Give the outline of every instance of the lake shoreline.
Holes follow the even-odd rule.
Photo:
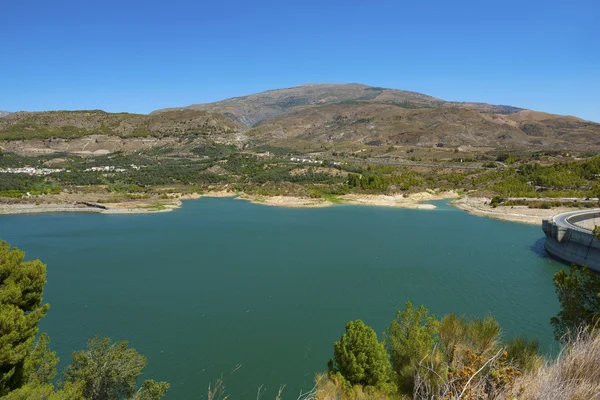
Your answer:
[[[184,200],[192,200],[204,197],[231,197],[261,205],[291,208],[320,208],[343,204],[427,210],[436,209],[435,205],[424,203],[430,201],[451,199],[450,205],[476,216],[492,218],[507,221],[537,225],[541,225],[543,219],[547,219],[558,213],[574,210],[573,208],[561,207],[553,209],[534,209],[523,206],[506,206],[490,207],[490,199],[483,197],[460,197],[456,191],[437,192],[432,190],[409,194],[382,195],[372,194],[349,194],[324,198],[313,198],[293,196],[269,196],[241,193],[225,190],[217,190],[204,193],[194,193],[188,194],[174,193],[168,198],[157,201],[149,199],[97,203],[89,200],[93,194],[84,198],[76,194],[65,194],[55,201],[41,204],[32,201],[12,204],[0,204],[0,215],[30,214],[60,212],[88,212],[114,215],[121,214],[140,214],[168,212],[181,208]]]
[[[544,219],[549,219],[560,213],[578,210],[578,208],[566,207],[558,207],[549,209],[531,208],[527,206],[499,206],[493,207],[490,205],[491,199],[483,197],[470,197],[466,196],[453,200],[450,204],[455,207],[468,213],[475,216],[491,218],[511,222],[523,223],[533,225],[541,225]]]
[[[328,198],[306,198],[290,196],[268,196],[241,194],[238,199],[250,201],[255,204],[259,204],[271,206],[294,208],[310,208],[327,207],[340,204],[374,206],[402,208],[432,210],[437,206],[430,204],[423,204],[423,202],[457,198],[458,194],[450,191],[444,192],[425,191],[407,195],[401,194],[392,195],[350,194],[335,196]]]
[[[38,203],[32,201],[9,204],[0,204],[0,215],[28,214],[58,212],[87,212],[107,214],[135,214],[173,211],[183,206],[182,201],[198,199],[204,197],[213,197],[217,198],[230,197],[262,205],[291,208],[316,208],[327,207],[340,204],[376,206],[430,210],[437,208],[430,204],[424,204],[422,202],[456,198],[459,196],[454,192],[436,192],[432,191],[422,192],[406,195],[401,194],[393,195],[363,195],[351,194],[334,197],[328,199],[291,196],[270,196],[256,195],[223,190],[200,193],[185,194],[174,193],[171,198],[158,201],[153,201],[149,199],[113,202],[104,201],[100,203],[86,198],[82,199],[79,195],[63,195],[60,201],[51,201],[47,203],[39,203],[39,198],[35,199]]]

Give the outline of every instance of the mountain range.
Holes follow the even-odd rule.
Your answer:
[[[253,126],[261,122],[269,120],[301,108],[348,102],[373,103],[393,104],[413,108],[430,108],[455,107],[475,110],[481,112],[497,113],[504,114],[522,110],[516,107],[491,105],[483,103],[465,103],[449,102],[433,97],[415,92],[367,86],[360,84],[310,84],[289,88],[272,90],[246,96],[238,97],[212,103],[196,104],[185,107],[158,110],[153,113],[158,113],[173,110],[190,109],[221,113],[247,126]]]
[[[195,135],[222,143],[230,142],[248,148],[270,146],[307,149],[350,144],[362,146],[433,146],[531,150],[545,149],[562,150],[600,150],[600,124],[575,117],[550,114],[511,106],[469,102],[453,102],[414,92],[352,84],[313,84],[274,90],[215,102],[157,110],[148,115],[85,111],[20,112],[7,115],[0,119],[0,140],[19,140],[58,138],[73,139],[91,135],[116,136],[120,138],[160,138]]]

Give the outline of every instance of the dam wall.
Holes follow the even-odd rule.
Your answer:
[[[593,211],[580,211],[561,214],[555,216],[550,220],[543,220],[542,228],[546,236],[544,247],[549,254],[554,257],[569,263],[573,263],[579,265],[584,265],[597,272],[600,272],[600,241],[593,235],[592,230],[600,224],[600,210]]]

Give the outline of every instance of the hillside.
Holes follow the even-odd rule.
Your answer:
[[[378,146],[403,145],[430,147],[440,145],[451,147],[463,146],[523,149],[577,149],[600,148],[600,125],[572,117],[564,117],[540,113],[531,116],[531,112],[522,111],[510,114],[496,114],[479,112],[472,109],[456,107],[430,108],[408,108],[395,104],[344,103],[301,109],[265,122],[247,132],[249,138],[259,144],[277,142],[281,145],[297,140],[319,143],[352,142]]]
[[[203,142],[231,143],[247,149],[273,147],[313,152],[324,147],[349,146],[356,151],[368,146],[408,146],[457,148],[463,146],[486,149],[543,150],[565,150],[600,151],[600,124],[569,116],[562,116],[508,106],[463,102],[451,102],[414,92],[352,84],[318,84],[275,90],[209,103],[156,111],[148,115],[121,113],[107,113],[99,110],[83,111],[20,112],[9,114],[0,119],[0,140],[6,142],[1,146],[13,152],[26,148],[28,153],[52,151],[102,152],[131,151],[165,144],[165,139],[169,139],[169,148],[177,147],[178,152],[188,151],[188,144],[179,140],[184,137],[202,138]],[[28,143],[7,143],[24,140]],[[60,139],[57,143],[50,139]]]
[[[275,144],[294,148],[302,141],[302,149],[311,143],[354,142],[363,145],[397,145],[434,146],[439,144],[452,147],[465,146],[524,149],[577,149],[600,148],[600,124],[586,121],[573,117],[555,115],[508,106],[471,102],[451,102],[414,92],[352,84],[317,84],[268,91],[211,103],[190,105],[177,110],[199,110],[223,114],[251,129],[246,133],[251,145],[262,145]],[[156,110],[152,115],[158,115],[178,109]]]
[[[69,139],[78,138],[91,135],[103,135],[123,137],[155,137],[189,135],[228,135],[240,129],[237,123],[222,115],[193,110],[172,111],[149,116],[139,114],[117,113],[108,113],[98,110],[86,111],[19,112],[10,114],[0,120],[0,140],[48,139],[57,137]]]
[[[517,107],[492,105],[484,103],[456,102],[449,102],[430,96],[415,92],[368,86],[360,84],[314,84],[282,89],[278,89],[240,97],[233,98],[212,103],[196,104],[175,109],[190,109],[221,113],[247,126],[253,126],[260,123],[308,106],[319,106],[344,102],[378,103],[400,105],[407,108],[463,108],[485,113],[508,114],[523,110]],[[169,111],[174,109],[156,110],[154,114]]]
[[[0,111],[0,118],[4,117],[10,114],[9,112],[4,111]]]
[[[212,103],[196,104],[178,109],[190,109],[221,113],[247,126],[252,126],[262,121],[273,119],[290,111],[309,106],[318,106],[349,101],[392,103],[406,104],[416,107],[432,107],[439,106],[444,103],[442,100],[429,96],[414,92],[365,86],[360,84],[315,84],[275,90],[229,99]],[[161,113],[173,109],[158,110],[153,113]]]

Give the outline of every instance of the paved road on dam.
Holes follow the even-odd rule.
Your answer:
[[[598,214],[598,209],[593,211],[576,211],[559,214],[553,217],[553,221],[559,226],[582,232],[588,233],[591,231],[588,229],[582,228],[568,221],[569,218],[577,215],[592,214]]]

